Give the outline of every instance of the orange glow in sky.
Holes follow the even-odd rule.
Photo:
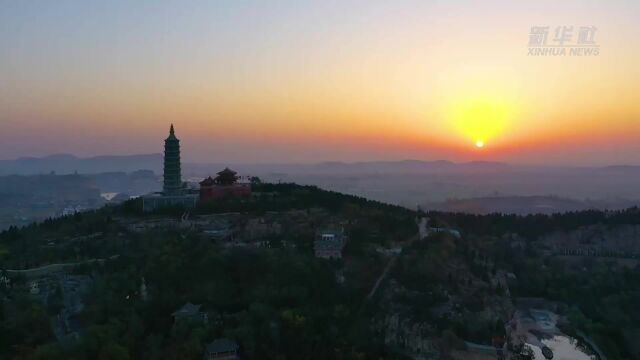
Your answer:
[[[116,2],[104,6],[78,1],[48,3],[12,2],[0,13],[0,157],[9,158],[67,152],[83,156],[159,152],[170,123],[175,123],[186,160],[261,162],[404,159],[496,160],[529,163],[589,164],[594,163],[640,163],[640,69],[639,24],[635,15],[640,12],[640,4],[631,1],[439,2],[421,1],[330,4],[319,2],[228,4],[201,1],[138,5]],[[527,54],[531,26],[551,27],[568,25],[576,27],[595,24],[599,56],[534,57]]]

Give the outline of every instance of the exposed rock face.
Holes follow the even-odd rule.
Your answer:
[[[383,333],[385,345],[403,352],[409,353],[415,355],[415,358],[428,359],[440,359],[440,354],[437,347],[436,340],[437,339],[434,333],[434,327],[428,324],[415,322],[409,318],[404,318],[397,314],[389,314],[378,325],[378,329]]]

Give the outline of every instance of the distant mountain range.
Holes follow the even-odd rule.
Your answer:
[[[640,166],[619,165],[596,167],[528,166],[496,162],[479,161],[457,163],[445,160],[428,161],[414,160],[400,161],[326,162],[310,164],[281,163],[277,164],[215,163],[183,163],[182,175],[185,181],[196,182],[229,166],[242,175],[258,176],[265,181],[316,185],[322,188],[413,208],[419,205],[425,208],[479,213],[500,212],[524,214],[579,210],[591,208],[617,208],[640,204]],[[150,154],[123,156],[102,156],[83,158],[65,154],[38,158],[24,158],[0,161],[0,175],[64,174],[76,173],[94,175],[96,184],[104,192],[124,192],[138,194],[157,190],[161,183],[163,154]],[[144,181],[131,181],[124,173],[131,173],[138,170],[152,170],[155,174],[145,173]]]
[[[470,171],[474,172],[533,171],[543,171],[548,168],[554,172],[561,172],[565,171],[578,172],[582,171],[614,174],[633,173],[640,174],[640,166],[617,165],[602,167],[554,167],[513,165],[501,162],[481,161],[462,162],[458,163],[446,160],[423,161],[419,160],[401,160],[397,161],[371,161],[349,162],[330,161],[310,164],[288,163],[255,164],[245,163],[199,163],[183,162],[183,172],[198,175],[208,173],[229,166],[244,173],[259,174],[284,172],[282,173],[369,174],[400,173],[463,172]],[[69,154],[56,154],[43,157],[24,157],[13,160],[0,160],[0,175],[21,175],[44,174],[52,172],[59,174],[69,174],[73,173],[92,174],[108,172],[132,172],[138,170],[151,170],[158,174],[162,173],[162,153],[146,154],[115,156],[108,155],[82,158]]]
[[[307,170],[323,171],[328,172],[345,172],[354,173],[370,172],[374,173],[395,172],[393,173],[402,172],[408,173],[415,172],[422,172],[441,171],[446,170],[450,171],[455,170],[473,170],[477,171],[496,170],[505,170],[511,167],[509,164],[497,162],[490,162],[478,161],[457,163],[446,160],[425,161],[417,160],[402,160],[398,161],[380,161],[358,162],[325,162],[316,164],[308,165]]]
[[[131,172],[138,170],[151,170],[157,173],[161,172],[162,168],[162,154],[152,154],[117,156],[100,156],[85,158],[81,158],[68,154],[57,154],[39,158],[33,157],[25,157],[12,160],[0,160],[0,175],[22,175],[45,174],[53,172],[59,174],[68,174],[72,173],[93,174],[107,172],[116,172],[120,171]]]
[[[283,163],[261,164],[193,163],[183,163],[183,170],[194,172],[209,172],[214,169],[230,166],[246,172],[268,172],[319,173],[350,173],[419,172],[445,170],[503,170],[509,168],[508,164],[496,162],[474,162],[456,163],[445,160],[428,161],[414,160],[402,160],[398,161],[340,162],[331,161],[311,164]],[[55,154],[43,157],[24,157],[13,160],[0,160],[0,175],[22,175],[45,174],[52,172],[59,174],[67,174],[74,173],[91,174],[109,172],[132,172],[138,170],[151,170],[157,173],[162,173],[162,154],[147,154],[116,156],[108,155],[82,158],[69,154]]]

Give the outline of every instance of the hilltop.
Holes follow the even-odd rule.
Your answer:
[[[549,216],[483,215],[415,211],[354,196],[327,191],[311,186],[257,183],[250,198],[223,199],[188,211],[175,207],[144,214],[139,199],[19,228],[14,227],[0,234],[1,297],[0,356],[19,359],[201,359],[206,344],[216,339],[231,339],[238,344],[242,359],[352,359],[373,358],[396,359],[466,359],[476,356],[495,360],[500,352],[522,360],[539,339],[530,333],[525,343],[521,337],[522,324],[538,324],[530,318],[532,309],[542,309],[552,315],[554,336],[571,337],[590,352],[592,342],[611,359],[631,358],[639,314],[633,304],[640,300],[639,246],[635,233],[640,225],[640,212],[636,209],[608,212],[589,210]],[[316,248],[323,234],[345,234],[345,244],[337,258],[323,258]],[[177,319],[175,313],[185,306],[195,312],[189,322]],[[533,328],[537,336],[549,336],[544,328]]]

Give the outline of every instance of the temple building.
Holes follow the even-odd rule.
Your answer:
[[[200,182],[200,201],[204,202],[231,197],[249,197],[251,194],[251,187],[250,182],[238,176],[236,172],[226,167],[225,169],[217,173],[217,177],[213,178],[210,176]]]
[[[174,207],[181,207],[187,209],[195,207],[198,201],[204,202],[233,197],[251,197],[251,186],[249,178],[238,176],[236,172],[228,168],[218,172],[214,179],[210,176],[200,182],[199,195],[197,190],[190,190],[182,180],[180,150],[180,141],[176,136],[173,124],[171,124],[168,137],[164,140],[163,185],[162,191],[143,196],[143,211],[148,212],[161,208]]]
[[[143,211],[147,212],[166,207],[176,207],[191,208],[195,207],[198,198],[197,194],[191,194],[183,183],[181,176],[180,151],[180,142],[175,133],[173,124],[171,124],[169,135],[165,140],[164,155],[163,180],[163,192],[150,194],[142,197],[143,201]]]

